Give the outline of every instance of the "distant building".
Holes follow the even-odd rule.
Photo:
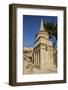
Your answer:
[[[44,29],[43,20],[41,19],[40,29],[39,32],[37,32],[34,44],[34,48],[32,50],[32,55],[31,53],[32,57],[31,55],[31,61],[33,65],[32,69],[33,68],[35,68],[35,71],[34,69],[33,73],[42,73],[55,72],[57,71],[56,66],[56,64],[54,60],[54,49],[52,45],[52,43],[49,39],[49,35],[47,31]],[[35,72],[36,69],[38,69],[39,70]]]

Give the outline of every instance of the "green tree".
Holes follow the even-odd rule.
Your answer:
[[[52,22],[46,22],[48,23],[44,23],[45,32],[46,30],[49,34],[49,39],[51,39],[53,43],[53,47],[56,47],[57,43],[57,24],[55,24]]]

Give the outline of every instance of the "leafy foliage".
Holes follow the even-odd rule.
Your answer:
[[[57,23],[56,25],[52,22],[46,22],[48,23],[44,23],[45,32],[46,30],[49,34],[49,39],[52,39],[53,45],[53,47],[56,47],[57,43]]]

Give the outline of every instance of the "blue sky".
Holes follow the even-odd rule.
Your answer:
[[[57,17],[55,16],[35,16],[27,15],[23,15],[23,24],[24,22],[23,27],[23,39],[24,45],[22,46],[27,47],[32,47],[35,40],[35,36],[38,31],[39,31],[40,27],[40,22],[42,18],[44,22],[44,23],[51,22],[53,22],[55,25],[57,22]]]

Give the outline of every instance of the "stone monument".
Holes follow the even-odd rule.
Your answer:
[[[40,71],[44,71],[43,70],[47,72],[49,72],[50,70],[50,72],[54,70],[55,67],[54,62],[54,57],[53,59],[54,55],[53,57],[54,53],[54,49],[52,45],[52,43],[49,39],[49,35],[47,31],[44,29],[43,20],[42,18],[41,21],[40,28],[39,32],[37,32],[34,44],[33,55],[33,60],[34,66],[42,70]]]

